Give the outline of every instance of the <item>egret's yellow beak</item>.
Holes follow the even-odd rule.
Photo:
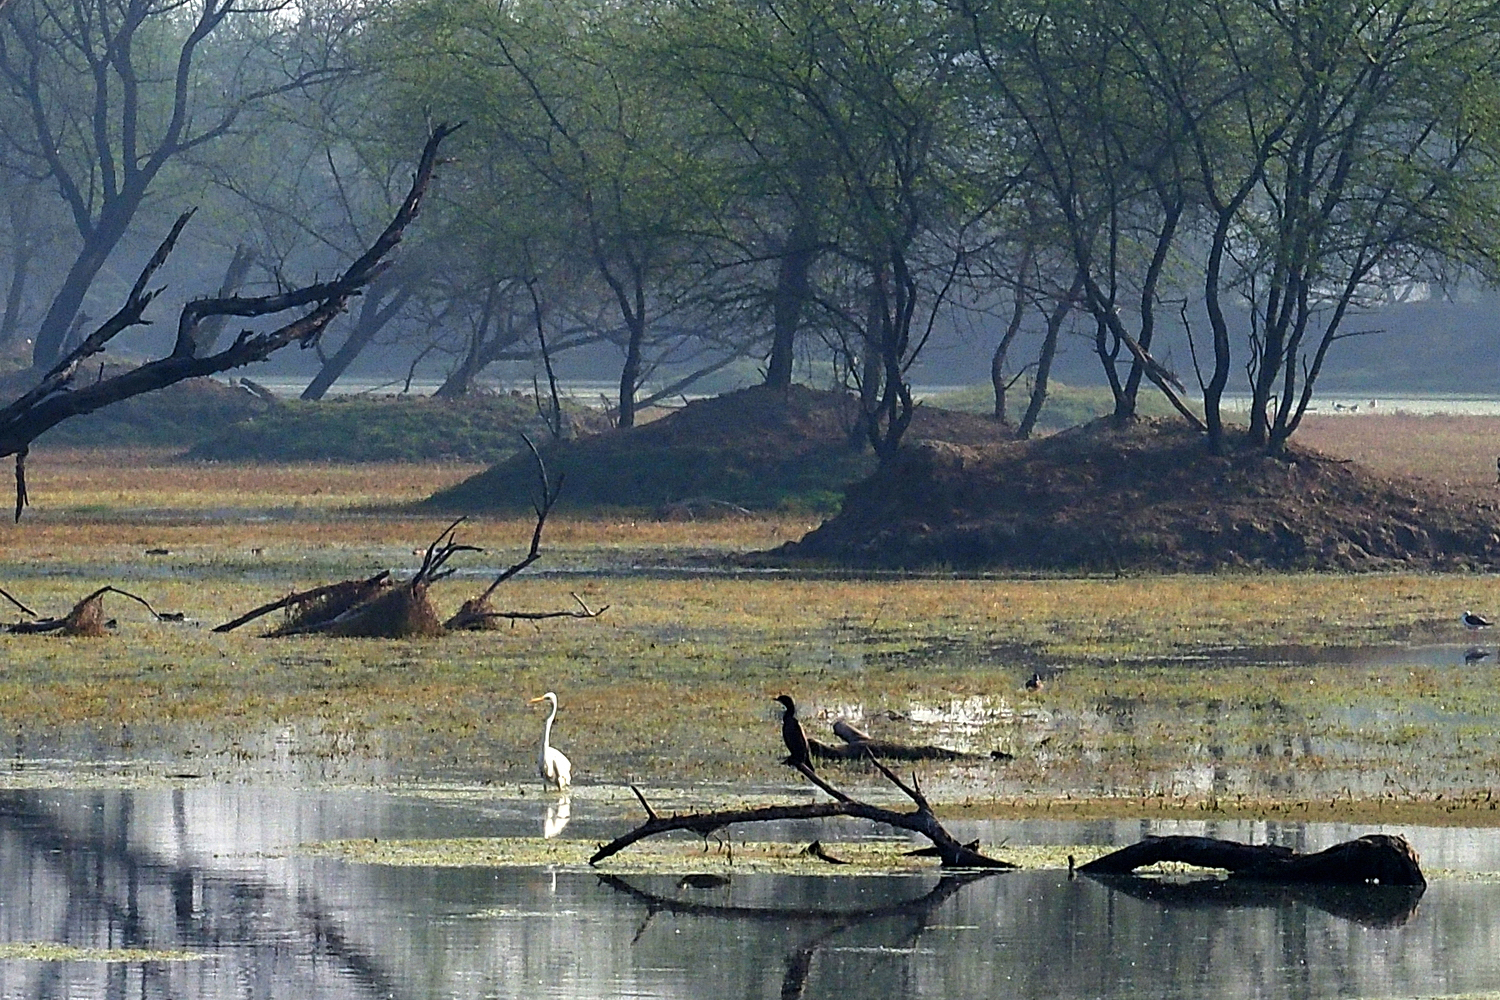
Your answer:
[[[528,704],[531,704],[545,701],[546,700],[545,696],[540,696],[535,698],[529,699]]]

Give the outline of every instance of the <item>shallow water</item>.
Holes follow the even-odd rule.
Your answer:
[[[1500,990],[1500,877],[1461,874],[1500,871],[1500,835],[1492,831],[1393,827],[1413,841],[1435,879],[1419,899],[1400,890],[1344,895],[1272,890],[1202,899],[1161,883],[1109,885],[1056,870],[1013,872],[963,882],[931,874],[842,877],[731,873],[728,886],[679,889],[676,875],[629,875],[611,883],[585,867],[433,868],[360,864],[298,850],[298,845],[344,838],[432,838],[539,835],[551,799],[357,790],[205,785],[181,788],[0,791],[0,957],[20,942],[191,953],[193,960],[58,961],[0,958],[0,997],[58,997],[848,997],[852,981],[866,997],[1221,997],[1432,996]],[[1016,821],[951,824],[955,834],[980,837],[1001,857],[1009,844],[1128,844],[1148,832],[1192,833],[1318,848],[1371,829],[1326,825],[1112,821],[1069,823]],[[584,796],[573,801],[568,837],[605,839],[634,824],[618,805]],[[777,831],[789,840],[859,838],[876,832],[860,823],[831,828],[801,823]]]

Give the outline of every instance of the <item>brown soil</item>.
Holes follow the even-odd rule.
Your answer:
[[[857,416],[856,403],[846,395],[794,385],[786,389],[755,387],[696,401],[646,424],[552,444],[544,454],[550,474],[566,479],[558,509],[644,508],[665,517],[690,517],[738,509],[767,510],[786,508],[833,509],[846,486],[872,473],[876,465],[870,448],[851,434]],[[432,497],[429,504],[449,511],[528,510],[537,484],[534,462],[524,453]],[[983,445],[1005,440],[1004,430],[987,417],[918,406],[907,437],[939,439],[966,445]]]
[[[850,487],[841,512],[798,542],[789,543],[772,554],[777,560],[812,560],[864,567],[1116,571],[1127,569],[1199,571],[1230,567],[1299,570],[1468,569],[1500,565],[1500,516],[1495,499],[1476,489],[1446,489],[1431,482],[1378,476],[1355,464],[1294,445],[1282,458],[1242,449],[1221,457],[1207,454],[1203,437],[1177,422],[1143,421],[1122,429],[1100,420],[1035,442],[970,446],[915,440],[889,469]]]

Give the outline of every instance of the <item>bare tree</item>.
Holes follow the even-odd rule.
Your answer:
[[[418,213],[436,165],[439,145],[457,126],[437,126],[427,140],[408,194],[386,228],[362,255],[331,281],[311,284],[267,296],[204,298],[186,303],[179,317],[176,341],[171,354],[122,373],[85,384],[75,381],[82,362],[102,351],[123,330],[150,322],[143,315],[160,290],[147,288],[156,271],[164,264],[193,212],[184,213],[143,270],[122,307],[44,374],[39,385],[0,410],[0,457],[16,455],[16,519],[26,504],[25,457],[32,441],[59,422],[189,378],[221,372],[263,360],[292,343],[311,347],[352,297],[387,268],[387,260]],[[297,316],[267,332],[242,331],[228,346],[214,353],[199,355],[201,325],[219,315],[254,319],[294,311]]]

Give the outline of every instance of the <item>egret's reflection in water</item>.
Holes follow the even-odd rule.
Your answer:
[[[542,833],[544,838],[551,839],[561,834],[567,826],[571,817],[571,797],[565,792],[557,799],[547,804],[545,808],[542,823]]]

